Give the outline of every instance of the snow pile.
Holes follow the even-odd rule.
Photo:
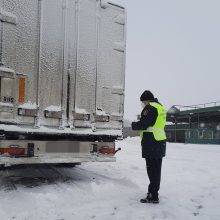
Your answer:
[[[29,110],[33,109],[37,109],[37,107],[36,103],[26,102],[28,103],[25,103],[21,105],[18,106],[18,108],[27,109],[31,109]]]
[[[61,110],[61,106],[56,106],[52,105],[50,106],[45,109],[46,111],[55,112],[60,112]]]
[[[10,73],[14,74],[14,70],[8,68],[3,66],[0,66],[0,72]],[[3,11],[1,8],[0,13],[2,16],[2,11]],[[5,13],[5,12],[4,11],[4,13]]]
[[[79,114],[88,114],[88,112],[84,109],[80,109],[82,108],[75,107],[75,112]]]
[[[163,161],[161,190],[160,191],[160,204],[156,205],[139,203],[139,199],[143,197],[147,191],[148,181],[145,168],[145,162],[141,157],[140,142],[140,138],[127,138],[126,140],[117,143],[117,147],[121,147],[122,151],[117,154],[117,163],[89,163],[73,168],[57,168],[64,178],[56,178],[57,172],[52,172],[45,168],[41,174],[38,169],[32,169],[29,167],[23,170],[15,171],[11,174],[14,183],[16,183],[17,190],[5,191],[3,186],[0,191],[0,212],[1,220],[6,220],[10,219],[21,220],[27,219],[36,220],[42,219],[49,220],[86,220],[90,219],[103,220],[160,220],[164,219],[171,220],[220,220],[220,214],[219,206],[220,202],[220,178],[219,174],[220,166],[220,146],[206,145],[198,145],[168,144],[167,156]],[[36,175],[45,175],[49,178],[54,175],[54,181],[44,181],[38,185]],[[26,181],[16,180],[20,175],[26,176]],[[26,182],[32,178],[33,185],[27,187]]]
[[[106,112],[102,110],[96,110],[96,115],[103,116],[108,116],[108,114],[106,114]]]
[[[0,102],[0,106],[13,107],[13,104],[12,103],[8,103]]]

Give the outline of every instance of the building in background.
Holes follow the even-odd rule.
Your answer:
[[[167,123],[166,128],[167,140],[170,142],[188,143],[211,144],[220,144],[220,102],[215,102],[213,103],[208,103],[199,105],[189,106],[174,106],[170,108],[167,114]]]

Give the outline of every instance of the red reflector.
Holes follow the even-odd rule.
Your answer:
[[[23,148],[1,148],[0,151],[0,155],[4,155],[17,156],[21,156],[25,155],[25,149]]]
[[[103,154],[115,154],[115,149],[113,148],[108,148],[104,147],[106,148],[100,148],[98,151],[98,153]]]

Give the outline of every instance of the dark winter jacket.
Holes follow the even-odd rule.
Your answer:
[[[141,144],[142,146],[142,156],[143,158],[154,159],[161,158],[165,156],[166,152],[166,142],[165,140],[161,141],[156,141],[154,137],[152,132],[144,132]],[[146,105],[142,111],[140,120],[137,122],[132,122],[132,129],[135,130],[145,130],[149,127],[153,126],[155,123],[158,116],[158,113],[156,108],[150,105]],[[153,101],[156,102],[160,104],[157,100]]]

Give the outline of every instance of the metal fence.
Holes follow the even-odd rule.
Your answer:
[[[213,129],[202,128],[198,129],[192,128],[194,129],[166,129],[167,140],[168,142],[185,143],[206,144],[220,144],[220,131]]]

